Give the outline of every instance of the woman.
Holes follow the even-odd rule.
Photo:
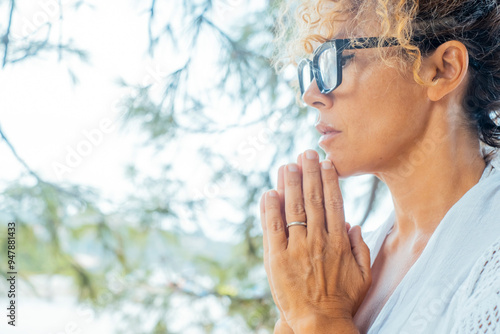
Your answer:
[[[303,102],[319,111],[317,129],[321,134],[320,145],[328,159],[320,164],[316,151],[308,150],[297,161],[279,169],[277,190],[266,191],[261,200],[261,217],[264,245],[264,262],[274,300],[281,314],[274,333],[500,333],[500,164],[496,152],[500,145],[500,5],[494,0],[417,1],[413,0],[333,1],[302,1],[295,11],[297,20],[289,20],[293,5],[288,6],[282,19],[280,40],[288,43],[280,48],[295,57],[300,47],[310,58],[299,63],[299,80]],[[346,223],[338,178],[371,173],[388,185],[395,209],[378,229],[368,232]]]

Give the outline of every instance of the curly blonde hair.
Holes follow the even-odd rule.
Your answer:
[[[346,23],[345,32],[350,35],[345,38],[353,38],[356,28],[372,19],[374,11],[380,19],[380,27],[381,32],[378,36],[380,45],[382,45],[386,39],[396,37],[402,49],[406,50],[407,60],[413,60],[415,68],[419,68],[420,60],[420,52],[418,48],[410,43],[412,27],[409,23],[417,10],[416,5],[408,7],[404,0],[391,7],[389,0],[370,1],[346,0],[334,1],[328,0],[307,0],[303,1],[282,2],[281,14],[278,21],[278,33],[275,39],[276,51],[272,62],[278,71],[288,63],[297,64],[297,58],[306,56],[314,51],[313,43],[322,43],[333,38],[339,31],[338,23]],[[378,48],[383,60],[392,65],[397,63],[391,62],[383,48]],[[423,84],[418,76],[417,80]],[[406,62],[397,62],[401,65]]]
[[[395,50],[388,51],[381,47],[377,48],[381,59],[390,66],[396,66],[403,70],[410,66],[416,82],[423,85],[431,85],[419,76],[419,72],[423,58],[433,52],[439,44],[449,40],[458,40],[466,46],[471,61],[469,85],[463,103],[469,125],[477,129],[480,140],[486,144],[496,148],[500,148],[500,128],[497,123],[500,116],[500,6],[496,0],[325,0],[283,0],[277,24],[275,43],[276,51],[271,62],[278,72],[288,64],[297,64],[297,60],[312,53],[314,43],[322,43],[333,38],[341,30],[347,34],[346,38],[353,38],[357,27],[363,27],[367,24],[375,25],[380,45],[389,39],[396,38],[399,45]],[[430,42],[437,40],[441,43]]]

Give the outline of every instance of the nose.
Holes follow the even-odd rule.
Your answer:
[[[326,94],[322,94],[319,89],[315,78],[313,80],[307,89],[304,93],[303,97],[303,101],[309,106],[318,109],[328,109],[333,106],[333,102],[332,93]]]

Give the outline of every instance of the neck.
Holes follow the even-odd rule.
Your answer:
[[[443,124],[433,130],[428,131],[419,143],[397,158],[393,165],[385,171],[374,174],[387,185],[391,193],[395,208],[396,222],[392,232],[394,238],[401,241],[417,240],[421,237],[430,236],[448,211],[461,197],[479,181],[486,165],[481,153],[479,141],[464,130],[454,129],[448,125],[454,122],[449,122],[443,128]]]

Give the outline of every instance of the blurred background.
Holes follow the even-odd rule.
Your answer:
[[[90,333],[271,333],[279,314],[272,300],[263,266],[259,203],[262,193],[276,187],[278,166],[296,161],[298,155],[310,147],[325,156],[317,144],[319,136],[314,127],[318,111],[301,106],[296,99],[296,70],[292,65],[278,76],[270,65],[279,1],[272,0],[0,0],[0,285],[1,333],[59,334]],[[387,216],[392,206],[386,187],[368,175],[342,180],[347,220],[368,230],[376,228]],[[7,326],[7,223],[16,221],[17,309],[17,327]]]

